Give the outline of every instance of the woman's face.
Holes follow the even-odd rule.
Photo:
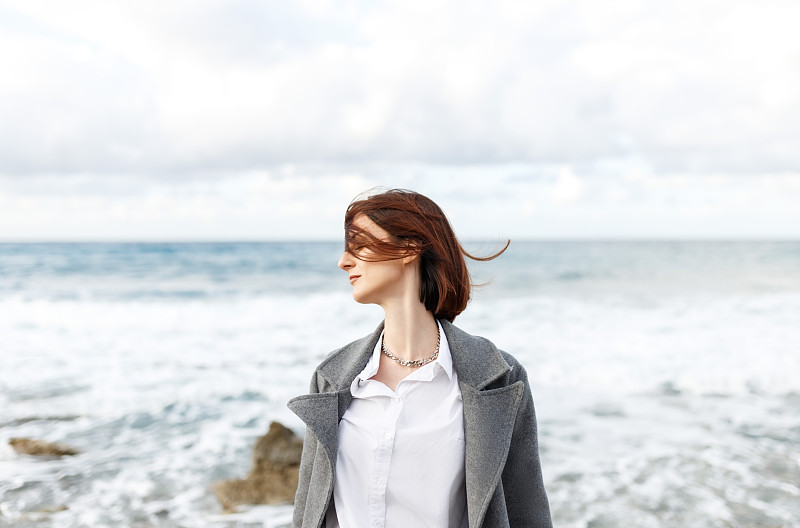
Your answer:
[[[368,247],[354,247],[352,253],[346,251],[339,260],[338,267],[347,272],[353,289],[353,299],[360,303],[384,305],[393,298],[398,298],[404,294],[408,283],[404,275],[409,272],[404,258],[390,260],[374,261],[362,260],[362,258],[374,256],[375,252]],[[360,215],[355,218],[353,222],[354,226],[381,240],[390,240],[390,235],[366,216]]]

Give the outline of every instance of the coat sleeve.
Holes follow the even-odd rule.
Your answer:
[[[523,381],[524,391],[515,422],[509,453],[502,476],[507,512],[511,527],[528,528],[552,528],[552,523],[548,500],[544,486],[538,450],[538,433],[533,398],[525,369],[514,358],[510,362],[517,381]]]

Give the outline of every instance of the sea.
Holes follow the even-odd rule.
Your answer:
[[[259,506],[225,514],[210,488],[216,481],[247,476],[255,440],[276,420],[302,434],[304,424],[286,408],[287,399],[306,392],[314,366],[331,351],[372,331],[382,320],[381,308],[354,302],[346,274],[335,267],[342,250],[341,242],[224,243],[0,243],[0,527],[235,527],[276,528],[290,525],[292,505]],[[520,360],[528,372],[536,406],[542,468],[556,528],[676,527],[687,528],[800,528],[800,241],[520,241],[512,240],[509,250],[494,261],[470,263],[476,286],[469,307],[455,321],[462,330],[485,337]],[[64,443],[81,452],[60,459],[17,454],[7,442],[17,436]],[[470,252],[486,256],[503,246],[499,241],[465,243]]]

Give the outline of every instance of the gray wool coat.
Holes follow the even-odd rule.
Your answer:
[[[505,527],[552,528],[549,506],[543,483],[538,452],[537,428],[533,400],[525,369],[509,354],[499,350],[488,340],[468,334],[443,319],[441,324],[447,338],[462,394],[464,411],[467,512],[470,528],[500,528]],[[338,445],[338,425],[352,398],[349,385],[367,364],[383,328],[382,323],[373,333],[332,353],[318,366],[312,378],[309,394],[294,398],[288,402],[289,408],[303,420],[307,427],[299,474],[299,486],[296,494],[293,528],[321,528],[332,496]]]

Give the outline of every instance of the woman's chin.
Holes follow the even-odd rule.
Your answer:
[[[357,302],[361,304],[368,304],[368,301],[366,300],[364,295],[354,290],[352,294],[353,299]]]
[[[375,303],[371,301],[363,298],[357,297],[354,295],[353,297],[355,301],[359,303],[360,304],[373,304]]]
[[[357,302],[361,304],[376,304],[377,300],[372,296],[365,292],[361,292],[354,289],[353,294],[352,292],[353,299]]]

